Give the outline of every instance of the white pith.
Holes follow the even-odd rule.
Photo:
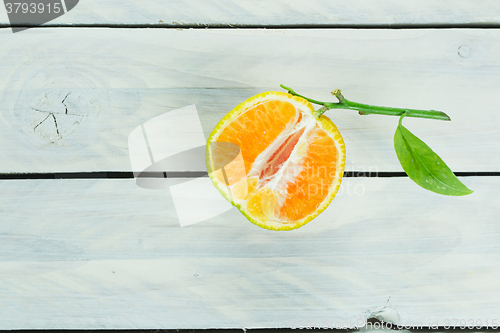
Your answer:
[[[279,169],[263,187],[269,188],[277,195],[278,205],[281,207],[286,198],[286,184],[291,183],[298,175],[302,169],[302,158],[305,156],[298,153],[299,147],[307,143],[307,134],[315,127],[316,123],[312,116],[302,113],[302,118],[300,122],[289,128],[284,130],[273,143],[269,146],[256,158],[247,177],[260,176],[268,161],[275,152],[289,137],[304,128],[303,132],[288,158]],[[260,184],[266,179],[259,179],[259,188],[261,188]]]

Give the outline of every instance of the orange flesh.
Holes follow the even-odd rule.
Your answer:
[[[241,181],[237,186],[238,195],[233,194],[238,199],[245,200],[247,211],[256,219],[278,221],[284,224],[293,223],[302,219],[315,212],[329,194],[338,170],[338,162],[341,156],[331,136],[317,123],[307,131],[303,128],[295,132],[291,129],[303,119],[302,115],[290,102],[273,100],[262,102],[250,108],[226,125],[215,141],[220,142],[232,142],[240,147],[244,162],[244,169],[247,176],[255,162],[267,148],[281,136],[288,135],[281,145],[272,152],[267,151],[268,156],[256,176],[241,180],[247,183],[246,191],[241,190]],[[300,154],[298,145],[305,146]],[[292,158],[299,162],[287,163]],[[288,177],[284,181],[280,181],[279,177]]]
[[[246,170],[248,173],[258,155],[263,151],[287,128],[293,125],[297,121],[298,112],[294,106],[289,102],[275,101],[268,101],[259,104],[250,109],[226,126],[216,141],[221,142],[230,142],[236,144],[241,148]]]
[[[302,169],[299,174],[295,179],[293,183],[289,183],[286,189],[286,199],[284,203],[280,208],[279,214],[280,220],[293,222],[299,220],[312,213],[316,210],[328,194],[337,170],[337,162],[339,155],[333,140],[323,130],[317,126],[308,134],[308,150],[307,155],[303,160]]]

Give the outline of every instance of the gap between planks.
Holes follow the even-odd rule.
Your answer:
[[[70,26],[74,25],[110,27],[118,26],[130,28],[134,26],[149,27],[158,27],[167,26],[176,28],[206,26],[215,27],[222,26],[231,27],[300,26],[304,27],[359,26],[389,26],[404,27],[432,25],[449,27],[453,25],[490,26],[498,25],[500,6],[496,0],[484,0],[479,7],[476,2],[471,0],[445,0],[437,2],[430,0],[409,1],[385,0],[381,1],[359,0],[343,1],[311,0],[306,3],[299,0],[278,0],[272,1],[258,0],[250,2],[239,0],[220,0],[208,2],[201,0],[172,0],[167,3],[161,0],[153,0],[139,3],[133,0],[110,0],[105,2],[94,0],[81,1],[71,11],[46,24],[54,26]],[[0,23],[5,26],[9,23],[6,11],[0,11]]]
[[[0,180],[14,180],[37,179],[131,179],[135,177],[133,172],[100,171],[102,172],[83,172],[73,173],[69,172],[65,173],[16,173],[0,174]],[[141,178],[183,178],[204,177],[208,177],[208,173],[203,171],[183,172],[178,172],[164,171],[165,175],[159,176],[159,172],[142,172],[140,175]],[[385,178],[404,177],[408,177],[405,172],[375,172],[353,171],[344,172],[343,177],[347,178],[356,177],[367,177],[371,178],[376,177]],[[459,177],[496,177],[500,176],[500,172],[454,172],[455,175]]]

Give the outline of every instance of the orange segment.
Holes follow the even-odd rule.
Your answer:
[[[247,207],[248,207],[248,212],[253,216],[258,218],[263,221],[271,220],[275,217],[275,213],[277,201],[275,193],[271,189],[267,188],[262,188],[264,189],[259,190],[256,194],[249,199]]]
[[[299,220],[313,213],[320,205],[329,194],[332,183],[335,179],[336,173],[338,166],[339,153],[333,141],[324,130],[316,126],[307,136],[308,145],[306,155],[303,159],[302,169],[296,178],[286,188],[285,202],[280,208],[280,217],[283,221],[292,222]]]
[[[340,185],[344,169],[345,159],[345,147],[341,136],[334,124],[326,116],[314,117],[312,105],[304,99],[280,92],[267,92],[253,97],[238,106],[221,120],[208,139],[207,148],[207,165],[211,179],[217,189],[253,223],[264,228],[275,230],[289,230],[298,228],[309,222],[326,208],[334,197]],[[226,142],[228,148],[221,149]]]
[[[251,107],[233,121],[228,124],[221,132],[216,140],[218,142],[230,142],[236,144],[242,149],[246,170],[249,171],[257,156],[273,142],[278,136],[281,133],[295,122],[298,116],[297,110],[291,103],[271,100],[260,103]]]

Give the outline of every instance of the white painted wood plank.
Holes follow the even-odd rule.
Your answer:
[[[406,126],[430,145],[454,171],[500,171],[500,122],[496,89],[500,74],[500,30],[229,30],[99,29],[44,28],[13,34],[7,29],[0,30],[0,90],[0,143],[0,172],[30,172],[131,170],[126,139],[133,129],[156,116],[186,105],[197,104],[206,138],[225,113],[252,95],[269,90],[280,90],[279,83],[285,83],[303,94],[322,100],[333,100],[328,91],[341,87],[347,99],[378,105],[443,110],[451,115],[453,122],[405,119]],[[330,111],[329,115],[339,127],[347,146],[347,170],[401,171],[392,145],[397,118],[384,116],[359,116],[353,111]],[[459,47],[469,51],[468,57],[459,56]],[[55,119],[46,116],[52,111]]]
[[[157,26],[168,25],[220,25],[224,26],[245,25],[379,25],[383,26],[417,24],[462,24],[467,23],[486,24],[499,24],[500,3],[493,0],[487,0],[480,3],[470,0],[446,0],[442,1],[422,0],[402,1],[392,0],[360,0],[342,1],[312,0],[307,2],[296,0],[251,1],[237,0],[215,0],[211,1],[195,0],[172,0],[167,2],[160,0],[138,1],[128,0],[109,0],[105,2],[94,0],[81,1],[72,11],[48,23],[52,25],[104,24],[115,25],[153,25]],[[7,12],[2,10],[0,14],[0,24],[8,24]]]
[[[0,258],[0,328],[170,328],[289,327],[306,323],[355,322],[391,298],[391,307],[399,313],[402,324],[438,322],[443,326],[446,319],[496,319],[500,310],[500,270],[496,264],[500,259],[499,214],[496,199],[500,178],[473,177],[461,179],[476,192],[468,197],[445,197],[421,190],[407,178],[349,178],[344,180],[342,191],[323,214],[302,228],[289,232],[273,232],[253,226],[235,209],[207,221],[183,228],[177,224],[169,191],[144,190],[136,186],[132,180],[82,180],[0,181],[0,209],[1,213]]]

